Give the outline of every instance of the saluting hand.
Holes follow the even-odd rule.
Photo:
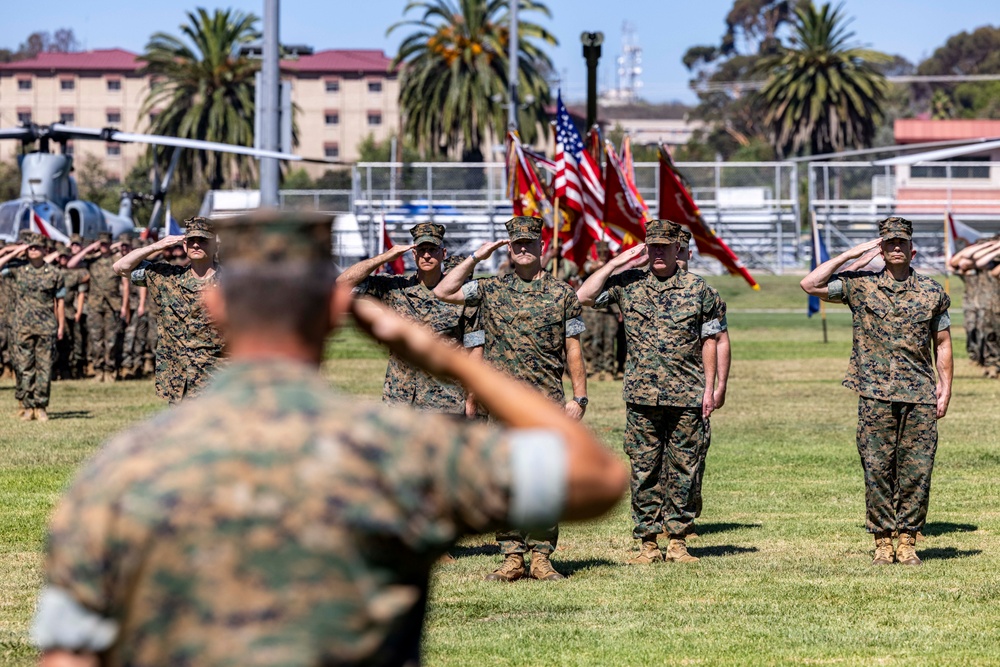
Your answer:
[[[844,252],[843,255],[848,259],[854,259],[862,256],[876,248],[880,248],[882,240],[880,237],[872,240],[862,243]]]
[[[612,260],[616,267],[622,267],[629,269],[645,265],[649,260],[646,244],[643,243],[623,252]]]
[[[172,247],[183,243],[185,237],[182,235],[173,235],[165,237],[156,243],[156,248],[164,249]]]
[[[387,252],[392,259],[398,258],[417,246],[410,244],[408,245],[404,245],[394,246],[387,251]]]
[[[472,255],[477,261],[483,261],[487,259],[498,249],[508,243],[508,241],[503,240],[501,241],[497,241],[485,243],[478,248]]]

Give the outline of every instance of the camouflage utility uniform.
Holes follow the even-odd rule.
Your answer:
[[[10,282],[5,280],[0,280],[0,374],[5,374],[8,369],[13,370],[12,343],[13,309],[14,305],[12,299]],[[4,245],[0,243],[0,249]]]
[[[356,293],[378,299],[402,315],[425,324],[442,336],[463,343],[469,315],[463,306],[444,302],[438,299],[433,292],[421,283],[417,276],[396,276],[372,275],[357,286]],[[415,368],[394,355],[390,355],[383,390],[383,401],[392,404],[407,404],[420,409],[446,413],[465,414],[465,391],[460,385],[440,380],[420,369]]]
[[[605,374],[611,380],[617,369],[617,359],[615,353],[615,346],[619,324],[619,310],[617,304],[610,303],[602,308],[585,308],[583,314],[586,327],[585,350],[588,372],[592,374]],[[599,261],[592,261],[585,264],[585,272],[588,277],[606,263]]]
[[[155,370],[155,383],[158,396],[174,403],[197,392],[207,381],[222,355],[222,340],[201,301],[201,292],[217,283],[218,269],[209,279],[199,280],[190,266],[183,267],[161,262],[144,261],[131,275],[131,283],[148,289],[147,304],[151,301],[156,307],[157,340]]]
[[[973,269],[961,275],[965,288],[963,303],[963,317],[966,334],[966,350],[971,361],[975,364],[981,366],[983,365],[983,333],[982,326],[984,322],[980,301],[983,297],[984,280],[987,276]]]
[[[566,366],[566,338],[580,335],[585,329],[582,317],[582,308],[572,287],[546,273],[531,281],[525,281],[512,273],[502,278],[494,277],[470,281],[463,286],[466,305],[478,306],[479,330],[467,334],[465,341],[467,347],[484,347],[484,361],[529,384],[552,400],[562,405],[564,401],[563,376]],[[528,533],[521,531],[503,531],[496,535],[503,555],[524,554],[531,550],[550,556],[557,546],[558,525],[549,529]]]
[[[99,375],[103,372],[114,375],[119,366],[124,325],[121,315],[123,301],[122,288],[122,279],[113,269],[114,255],[97,257],[88,263],[89,283],[87,302],[87,324],[89,341],[91,348],[90,356],[94,369]]]
[[[13,353],[17,376],[16,399],[26,408],[44,408],[48,406],[51,381],[55,359],[58,324],[54,308],[56,300],[64,298],[66,292],[61,270],[54,266],[46,264],[36,268],[29,263],[16,266],[6,265],[0,272],[3,279],[11,284],[11,293],[14,304]]]
[[[873,274],[847,272],[833,275],[828,284],[829,300],[849,305],[853,315],[853,347],[848,372],[843,384],[859,394],[857,443],[866,483],[867,530],[872,533],[917,532],[923,528],[927,513],[933,463],[937,445],[936,390],[932,342],[936,334],[950,327],[949,297],[937,282],[912,271],[906,281],[896,281],[887,270]]]
[[[58,342],[59,358],[58,365],[61,376],[68,378],[76,378],[81,377],[86,357],[84,347],[84,336],[80,322],[76,321],[78,298],[80,294],[88,291],[87,273],[83,268],[61,270],[66,291],[65,300],[65,325],[63,339]]]
[[[697,513],[697,493],[710,431],[709,421],[701,416],[706,383],[702,354],[703,341],[721,332],[720,316],[711,289],[699,276],[679,270],[671,277],[662,280],[647,270],[631,269],[609,278],[595,303],[596,308],[615,302],[622,310],[628,346],[623,391],[627,409],[624,449],[632,465],[631,483],[633,536],[647,542],[664,532],[674,537],[684,537]]]
[[[978,324],[980,331],[980,341],[982,352],[982,364],[990,377],[996,377],[1000,368],[1000,281],[991,275],[988,269],[982,271],[980,278],[979,295]]]

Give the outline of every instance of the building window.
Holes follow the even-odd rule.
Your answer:
[[[64,154],[71,156],[75,155],[74,154],[74,144],[72,141],[68,141],[65,146]]]
[[[368,112],[367,117],[367,122],[369,126],[380,126],[382,123],[382,114],[379,112]]]
[[[30,124],[32,121],[32,116],[31,111],[17,111],[17,117],[18,123],[23,124]]]
[[[967,158],[958,157],[951,159],[951,178],[958,179],[990,179],[990,167],[986,164],[962,165],[956,163],[965,162],[983,162],[985,158]],[[942,164],[927,165],[911,166],[910,175],[912,179],[948,179],[948,168]]]
[[[326,93],[335,93],[339,92],[340,88],[340,84],[339,80],[326,80],[325,83],[325,89]]]
[[[110,92],[121,91],[121,81],[118,79],[109,79],[107,82],[107,90]]]
[[[106,155],[109,157],[117,157],[121,155],[121,146],[118,144],[106,144]]]
[[[75,81],[71,79],[61,79],[60,82],[60,89],[63,91],[71,91],[75,90]]]
[[[325,124],[329,126],[335,125],[339,125],[339,112],[335,111],[326,111],[325,114]]]
[[[75,122],[75,113],[71,111],[64,111],[60,113],[59,122],[63,124],[71,124]]]
[[[330,143],[324,145],[324,157],[328,159],[335,159],[339,158],[339,144],[328,144]]]
[[[18,90],[23,91],[28,91],[32,90],[32,81],[29,79],[18,79],[17,83],[18,85]]]
[[[108,111],[106,116],[107,118],[107,123],[110,125],[117,125],[121,123],[121,113],[118,111]]]
[[[373,93],[378,93],[382,92],[382,85],[381,81],[369,81],[367,85],[368,85],[368,92]]]

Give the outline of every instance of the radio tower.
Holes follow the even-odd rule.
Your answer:
[[[622,50],[616,61],[616,72],[615,87],[602,96],[601,103],[606,106],[616,106],[636,103],[639,99],[640,91],[643,85],[641,80],[642,68],[642,49],[639,45],[636,28],[632,23],[625,21],[622,26]]]

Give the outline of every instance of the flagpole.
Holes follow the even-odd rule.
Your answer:
[[[815,210],[810,211],[812,244],[814,257],[814,261],[817,267],[822,263],[819,254],[819,245],[818,241],[819,237],[816,214]],[[820,305],[820,312],[822,325],[823,341],[824,345],[828,343],[828,331],[826,307],[824,299],[819,299]]]
[[[945,279],[944,286],[946,294],[950,295],[950,279],[951,273],[950,262],[952,254],[951,242],[949,224],[949,217],[950,211],[946,210],[943,216],[945,261]]]
[[[560,256],[559,251],[561,226],[560,209],[560,197],[557,195],[554,199],[553,226],[555,252],[552,273],[554,277],[558,278],[558,269],[560,262]]]

